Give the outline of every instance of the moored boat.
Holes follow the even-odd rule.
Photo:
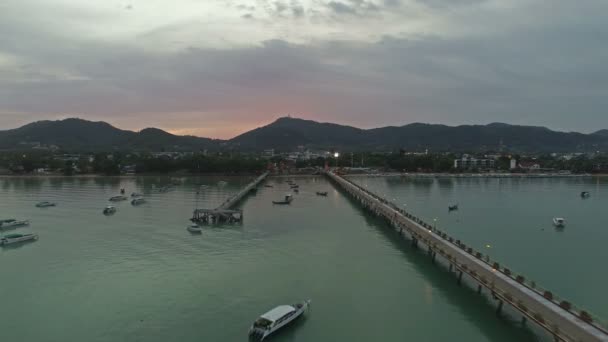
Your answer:
[[[131,197],[140,197],[144,196],[142,194],[137,192],[133,192],[131,195]]]
[[[0,229],[4,229],[15,228],[29,225],[29,221],[25,220],[6,219],[0,221]]]
[[[319,196],[325,196],[325,198],[328,194],[328,192],[318,192],[317,190],[316,194]]]
[[[142,197],[137,197],[139,198],[134,198],[131,202],[131,204],[135,206],[135,205],[139,205],[144,203],[147,201]]]
[[[581,192],[580,196],[582,197],[580,198],[586,198],[590,197],[590,193],[586,191],[582,191],[584,192]]]
[[[284,199],[283,201],[273,201],[272,200],[273,204],[282,205],[286,205],[290,204],[293,200],[293,196],[289,194],[287,194]]]
[[[218,182],[218,186],[225,186],[229,183],[227,182],[222,180]]]
[[[113,206],[106,206],[103,211],[103,214],[108,215],[110,215],[116,213],[117,209]]]
[[[555,227],[557,227],[561,228],[565,227],[565,219],[563,218],[556,217],[554,218],[553,219],[553,223]]]
[[[448,210],[449,212],[458,210],[459,209],[458,204],[456,204],[454,205],[448,206]]]
[[[193,224],[188,226],[187,225],[187,230],[193,233],[200,233],[202,232],[202,228],[198,225],[197,224]]]
[[[109,201],[116,202],[120,201],[124,201],[128,199],[126,196],[120,195],[118,196],[114,196],[109,199]]]
[[[48,207],[52,207],[56,206],[56,203],[45,201],[44,201],[36,204],[36,207],[43,208]]]
[[[306,301],[290,305],[280,305],[262,315],[254,322],[249,331],[249,336],[262,341],[270,335],[287,325],[305,313],[308,309],[310,305],[311,300],[306,300]]]
[[[1,238],[0,239],[0,245],[5,246],[3,245],[8,245],[23,242],[39,239],[37,234],[8,234]]]

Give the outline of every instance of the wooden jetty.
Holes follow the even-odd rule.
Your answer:
[[[269,173],[265,172],[239,191],[239,192],[225,200],[221,205],[213,209],[195,209],[191,221],[201,224],[228,223],[235,223],[242,222],[243,218],[243,211],[239,209],[231,209],[250,193],[254,192],[258,185],[266,179]]]
[[[522,326],[532,321],[530,328],[547,334],[556,341],[596,342],[601,341],[608,342],[608,330],[600,322],[597,317],[593,317],[589,312],[577,307],[572,303],[564,299],[560,299],[550,291],[542,288],[522,275],[518,275],[488,256],[470,247],[394,204],[364,188],[328,170],[325,174],[338,186],[347,192],[366,209],[372,213],[386,219],[399,234],[411,240],[412,246],[425,250],[434,264],[442,265],[455,275],[458,285],[464,284],[470,286],[496,306],[496,314],[505,314],[521,319]]]

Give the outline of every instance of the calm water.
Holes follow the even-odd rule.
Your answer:
[[[185,230],[194,207],[215,206],[248,180],[232,178],[226,187],[218,188],[216,178],[182,178],[173,191],[161,195],[152,188],[170,182],[168,178],[143,177],[139,178],[0,178],[0,217],[32,220],[32,226],[17,232],[35,231],[41,240],[14,248],[0,248],[0,330],[5,341],[209,341],[218,342],[247,341],[247,328],[257,316],[276,305],[308,298],[314,300],[308,317],[275,337],[272,341],[533,341],[536,337],[510,323],[496,318],[491,307],[472,291],[456,286],[453,276],[431,265],[429,258],[410,249],[384,223],[366,216],[357,206],[322,178],[297,179],[302,189],[291,206],[273,206],[270,200],[282,198],[288,187],[281,178],[268,181],[276,187],[262,189],[243,203],[245,223],[222,228],[206,228],[202,235],[192,235]],[[576,196],[579,183],[538,181],[496,185],[496,181],[441,184],[382,179],[358,179],[380,189],[387,189],[424,215],[434,215],[472,243],[492,243],[495,254],[526,271],[583,301],[593,297],[596,311],[606,307],[592,292],[606,286],[606,275],[593,272],[607,252],[594,248],[606,239],[605,232],[593,223],[606,222],[606,212],[596,210],[602,206],[601,188],[606,185],[584,184],[592,193],[592,198],[582,203]],[[117,203],[118,213],[109,217],[100,214],[108,199],[122,188],[145,193],[149,203],[134,208],[127,202]],[[554,211],[567,217],[570,223],[564,232],[556,233],[549,224]],[[455,216],[442,215],[447,204],[457,198],[462,210]],[[57,208],[35,209],[36,201],[57,201]],[[200,184],[213,185],[201,195],[194,193]],[[525,231],[532,235],[537,248],[523,239]],[[330,191],[327,198],[317,197],[314,191]],[[584,292],[576,284],[585,280]]]
[[[600,316],[604,321],[608,314],[608,297],[605,291],[608,286],[608,275],[605,271],[608,250],[605,246],[608,240],[608,178],[547,178],[543,179],[447,178],[430,179],[391,177],[382,178],[352,177],[354,181],[388,198],[432,224],[436,222],[437,227],[512,269],[555,293]],[[564,229],[555,229],[552,224],[552,217],[564,217],[568,223]],[[460,210],[449,213],[447,207],[457,203]],[[580,197],[581,191],[589,191],[592,197],[585,199]]]

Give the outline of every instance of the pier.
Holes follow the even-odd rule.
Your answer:
[[[328,170],[325,175],[373,214],[386,219],[399,234],[410,240],[413,247],[425,250],[434,264],[441,265],[454,274],[458,285],[467,284],[481,295],[485,296],[496,305],[496,312],[499,316],[508,309],[510,314],[521,320],[522,325],[534,324],[556,341],[568,341],[585,342],[608,341],[608,330],[598,322],[598,318],[566,300],[557,298],[551,291],[542,288],[522,275],[517,275],[505,266],[467,245],[463,242],[452,237],[387,200],[360,186]]]
[[[227,199],[215,209],[195,209],[191,221],[197,223],[209,224],[216,223],[233,223],[242,222],[243,218],[243,211],[238,209],[233,209],[233,208],[250,193],[256,190],[258,185],[267,178],[270,172],[266,172],[243,188],[237,193]]]

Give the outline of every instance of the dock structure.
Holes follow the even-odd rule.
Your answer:
[[[233,223],[242,222],[243,218],[243,211],[239,209],[231,209],[237,204],[248,194],[255,191],[260,183],[266,179],[270,172],[265,172],[243,188],[237,193],[227,199],[215,209],[195,209],[191,221],[202,224],[223,223]]]
[[[566,341],[587,342],[608,341],[608,330],[594,317],[586,311],[576,307],[570,302],[558,298],[551,291],[543,289],[522,275],[518,275],[489,257],[445,233],[387,200],[360,186],[328,170],[325,174],[338,186],[348,193],[366,209],[374,214],[387,220],[393,228],[403,236],[410,239],[414,247],[426,250],[433,263],[442,265],[456,275],[458,285],[465,283],[495,302],[497,315],[509,308],[509,314],[517,315],[524,326],[529,320],[556,341]]]

